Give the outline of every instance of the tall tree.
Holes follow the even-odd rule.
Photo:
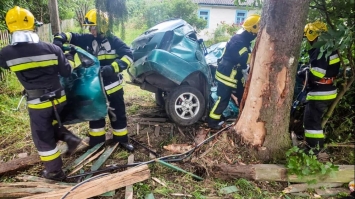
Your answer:
[[[296,71],[303,33],[303,29],[306,21],[308,10],[309,0],[264,0],[261,25],[252,55],[251,63],[251,70],[249,78],[243,98],[241,113],[234,129],[241,137],[244,142],[259,149],[259,158],[267,160],[273,158],[277,158],[284,155],[285,150],[289,148],[290,141],[288,131],[290,111]]]
[[[48,3],[48,7],[50,11],[50,20],[51,24],[52,32],[53,35],[61,32],[60,22],[59,17],[58,4],[57,0],[49,0]]]

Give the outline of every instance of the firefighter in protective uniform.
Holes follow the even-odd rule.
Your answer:
[[[229,101],[231,97],[232,91],[236,91],[236,96],[239,104],[243,95],[244,89],[243,75],[242,70],[247,70],[247,62],[249,58],[250,54],[250,49],[251,43],[256,37],[259,27],[260,15],[254,14],[248,17],[244,22],[241,29],[229,40],[226,46],[220,62],[218,63],[218,67],[216,72],[215,77],[218,83],[217,92],[218,100],[216,101],[209,114],[208,125],[210,128],[218,130],[222,128],[220,124],[221,116],[223,112],[228,105]]]
[[[0,66],[6,69],[13,71],[24,88],[24,91],[27,97],[27,102],[31,128],[32,138],[40,156],[41,162],[42,160],[46,169],[42,172],[43,177],[56,180],[61,180],[65,178],[65,174],[62,170],[62,161],[60,152],[56,144],[58,140],[62,140],[68,144],[68,154],[72,153],[79,144],[81,140],[62,126],[55,115],[55,107],[58,114],[60,113],[66,103],[66,95],[60,83],[59,76],[68,77],[71,73],[72,69],[61,49],[55,45],[40,41],[38,35],[34,32],[37,24],[32,13],[25,9],[16,6],[7,12],[5,20],[8,29],[11,35],[11,44],[3,48],[0,52]]]
[[[308,149],[312,149],[317,154],[324,146],[324,135],[322,125],[322,117],[330,103],[337,97],[337,90],[334,81],[339,72],[340,64],[340,59],[336,51],[334,51],[326,58],[324,52],[320,59],[318,59],[319,54],[321,53],[320,48],[313,48],[308,51],[310,64],[310,67],[306,67],[298,71],[298,75],[303,76],[308,71],[308,83],[309,91],[306,98],[307,102],[305,108],[303,121],[305,130],[304,134]],[[327,31],[326,24],[319,21],[307,24],[304,29],[304,35],[312,46],[317,40],[320,34]]]
[[[89,27],[90,34],[62,33],[55,35],[53,43],[61,47],[65,43],[69,43],[80,47],[87,50],[90,53],[98,57],[101,67],[101,72],[107,96],[116,118],[116,121],[109,113],[110,122],[113,129],[113,142],[119,142],[120,146],[131,152],[135,149],[129,142],[127,133],[127,122],[124,99],[124,92],[122,87],[123,77],[121,73],[133,64],[133,56],[129,47],[121,40],[108,32],[108,19],[106,14],[95,9],[91,9],[86,15],[84,25]],[[89,145],[92,146],[105,141],[105,119],[103,118],[99,120],[89,122],[90,129],[89,136],[90,138]]]

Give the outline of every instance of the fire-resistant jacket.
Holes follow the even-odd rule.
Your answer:
[[[98,57],[101,66],[109,65],[113,62],[118,58],[127,63],[128,67],[133,63],[133,57],[132,52],[128,46],[121,40],[117,37],[113,35],[109,37],[105,37],[103,38],[99,36],[95,37],[91,34],[66,33],[65,34],[66,38],[62,38],[67,42],[74,45],[78,46],[84,49],[93,55]]]
[[[247,64],[250,54],[249,46],[250,48],[250,42],[256,37],[252,34],[245,31],[241,32],[243,33],[238,33],[233,36],[227,44],[223,53],[222,59],[215,74],[216,80],[228,86],[233,88],[237,88],[237,83],[239,87],[243,87],[242,79],[243,77],[242,70],[247,69]]]
[[[115,68],[115,73],[122,71],[115,60],[119,59],[127,66],[124,68],[129,68],[133,63],[133,56],[132,52],[128,46],[121,40],[117,37],[113,35],[107,37],[103,37],[100,35],[97,37],[95,37],[91,34],[84,34],[72,33],[62,33],[54,37],[54,39],[59,39],[65,43],[69,43],[78,46],[92,54],[98,58],[101,66],[111,65]],[[105,89],[107,94],[111,94],[117,91],[122,88],[122,80],[121,75],[116,76],[114,73],[111,77],[107,77],[103,78]]]
[[[329,57],[325,57],[325,52],[320,59],[317,59],[320,53],[320,48],[314,48],[308,51],[311,65],[310,70],[310,82],[309,80],[310,87],[310,91],[307,95],[307,100],[330,100],[336,98],[337,94],[337,90],[335,86],[331,83],[332,84],[323,84],[321,80],[324,79],[335,79],[339,72],[340,64],[340,59],[336,51],[332,52]]]
[[[38,43],[19,43],[16,45],[9,45],[3,48],[0,52],[0,66],[6,69],[9,69],[15,73],[19,80],[26,90],[46,89],[53,90],[59,89],[61,86],[59,79],[59,75],[67,78],[71,73],[72,68],[65,57],[61,49],[57,46],[49,43],[40,42]]]

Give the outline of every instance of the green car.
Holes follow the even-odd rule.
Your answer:
[[[185,126],[193,124],[208,114],[210,95],[210,89],[213,81],[210,69],[205,59],[206,49],[202,40],[197,39],[197,34],[193,27],[185,21],[181,19],[174,19],[160,23],[149,29],[142,34],[132,42],[132,47],[134,58],[134,64],[128,70],[132,83],[145,90],[155,93],[157,104],[165,108],[166,113],[172,121],[180,125]]]

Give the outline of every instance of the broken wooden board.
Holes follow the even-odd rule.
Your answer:
[[[160,126],[158,125],[156,126],[155,127],[154,135],[157,137],[159,137],[160,130]]]
[[[94,197],[109,191],[118,189],[134,183],[141,182],[145,180],[150,178],[150,171],[147,164],[146,165],[138,166],[122,172],[118,173],[110,174],[96,179],[92,179],[92,180],[82,184],[74,189],[74,187],[64,189],[52,192],[26,197],[23,199],[44,199],[42,198],[51,199],[58,199],[65,196],[65,199],[86,198]]]
[[[125,199],[133,199],[133,187],[132,185],[128,185],[127,187],[126,185],[125,195]],[[130,164],[134,162],[134,154],[130,154],[132,155],[129,155],[128,160],[128,164]]]
[[[92,148],[88,150],[82,155],[73,162],[67,166],[64,170],[64,171],[68,171],[69,170],[73,167],[77,167],[78,165],[82,163],[88,158],[96,152],[104,143],[103,141],[102,143],[98,144]]]
[[[7,174],[18,171],[19,170],[27,168],[41,162],[38,154],[34,154],[24,158],[18,158],[4,163],[0,163],[0,175],[7,173],[5,174]],[[63,155],[65,153],[67,149],[67,145],[63,143],[64,144],[62,144],[58,146],[59,152],[60,150]],[[85,145],[81,144],[80,144],[75,152],[79,152],[80,150],[84,149]],[[86,138],[82,139],[85,140]]]
[[[99,169],[109,157],[112,153],[117,147],[119,143],[114,144],[116,145],[108,146],[107,148],[103,154],[101,155],[100,155],[99,159],[95,161],[91,168],[91,171],[95,171]],[[89,175],[88,175],[84,178],[87,179],[89,178],[93,175],[91,174]]]
[[[102,149],[102,150],[98,152],[93,156],[92,156],[88,159],[87,159],[83,162],[75,167],[68,175],[69,176],[75,173],[82,168],[83,168],[83,166],[91,162],[100,156],[105,150],[106,149]]]
[[[330,188],[339,187],[343,185],[343,183],[336,183],[338,182],[332,183],[325,183],[319,182],[321,183],[311,184],[306,184],[308,183],[300,184],[294,184],[290,185],[283,190],[283,193],[293,193],[306,191],[308,189],[324,188]]]
[[[17,182],[15,183],[0,183],[0,198],[14,198],[29,196],[42,193],[45,193],[70,187],[72,186],[70,185],[53,184],[41,182]]]
[[[142,122],[144,121],[153,122],[162,122],[163,123],[167,121],[167,118],[139,118],[138,120]]]
[[[335,176],[328,176],[324,178],[309,176],[301,179],[294,175],[287,175],[287,171],[286,167],[282,165],[270,164],[243,165],[233,165],[222,164],[218,165],[215,165],[215,177],[226,179],[244,178],[259,181],[267,181],[302,182],[306,182],[315,179],[319,182],[332,182],[347,183],[354,179],[355,173],[353,165],[339,165],[339,171],[335,172]]]
[[[315,191],[318,195],[326,197],[333,196],[334,196],[340,193],[348,193],[349,191],[348,189],[344,188],[333,188],[325,189],[321,189],[317,188],[319,189],[315,189]]]

